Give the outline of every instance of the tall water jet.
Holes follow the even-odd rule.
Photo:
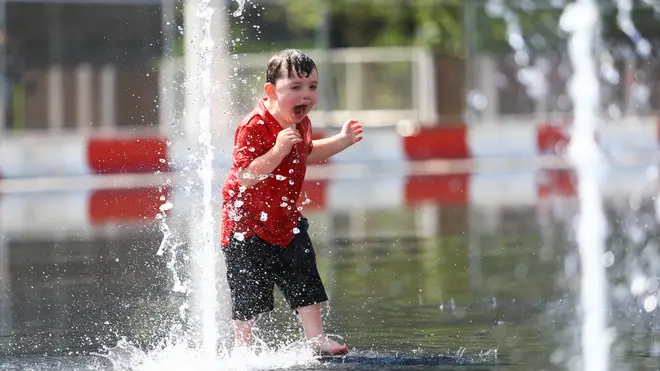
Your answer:
[[[193,149],[187,162],[191,164],[192,190],[193,201],[189,204],[188,240],[192,254],[191,276],[193,280],[191,313],[196,321],[195,326],[199,336],[202,356],[212,362],[218,358],[217,350],[228,333],[228,300],[225,280],[221,279],[224,275],[224,263],[216,237],[220,224],[213,215],[221,202],[215,198],[214,175],[214,155],[213,134],[225,135],[226,119],[229,103],[225,93],[228,80],[228,23],[225,10],[225,2],[220,0],[187,0],[184,5],[185,67],[186,82],[184,128],[184,141]],[[242,9],[242,0],[238,2]]]
[[[578,179],[578,194],[580,202],[580,213],[577,228],[577,242],[580,260],[580,296],[582,327],[581,335],[582,369],[586,371],[604,371],[609,369],[610,346],[612,341],[607,321],[608,304],[606,271],[603,263],[604,245],[606,234],[606,221],[603,210],[600,183],[600,177],[604,167],[604,160],[597,144],[595,135],[600,119],[600,88],[595,58],[595,48],[600,25],[599,9],[595,0],[579,0],[566,6],[560,21],[561,28],[570,34],[568,49],[570,60],[573,66],[573,72],[568,88],[573,103],[574,119],[568,156],[577,173]]]

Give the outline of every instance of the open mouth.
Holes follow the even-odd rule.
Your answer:
[[[300,105],[294,106],[294,114],[297,116],[303,115],[305,112],[307,108],[307,105],[304,104]]]

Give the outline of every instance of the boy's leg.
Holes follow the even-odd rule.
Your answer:
[[[301,307],[295,309],[298,314],[299,318],[301,322],[306,339],[312,339],[317,337],[323,334],[323,328],[321,310],[320,304],[312,304],[312,305]]]
[[[273,310],[274,304],[272,270],[272,246],[255,236],[253,236],[241,241],[232,238],[228,247],[223,247],[223,250],[227,268],[227,276],[232,302],[232,312],[233,326],[236,346],[250,346],[252,342],[252,328],[255,316],[261,313]]]
[[[252,343],[252,330],[254,322],[254,319],[244,321],[242,320],[233,320],[233,327],[235,340],[234,347],[249,347]]]
[[[316,258],[312,243],[308,233],[308,221],[304,218],[299,225],[299,232],[289,246],[279,251],[279,257],[275,272],[275,280],[291,307],[298,313],[306,338],[312,342],[320,353],[343,354],[349,351],[346,347],[326,337],[324,333],[323,328],[320,303],[328,300],[325,290],[316,265]]]
[[[347,354],[349,349],[345,346],[329,338],[324,334],[323,329],[320,303],[307,306],[296,309],[302,324],[306,339],[310,341],[318,352],[322,354],[334,355]]]

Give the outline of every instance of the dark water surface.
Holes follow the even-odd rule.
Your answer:
[[[405,209],[309,213],[320,269],[331,298],[326,314],[327,332],[338,335],[353,349],[349,357],[328,359],[314,365],[293,369],[536,370],[567,369],[578,364],[579,339],[577,255],[571,232],[576,202],[560,200],[542,205],[511,208],[492,208],[460,205],[428,206]],[[112,369],[110,360],[95,354],[115,346],[122,339],[149,352],[177,321],[183,295],[172,292],[172,277],[166,266],[169,257],[155,255],[162,238],[158,222],[147,221],[143,224],[110,225],[82,230],[3,232],[0,297],[0,370],[61,370]],[[655,310],[644,310],[644,295],[629,295],[630,274],[637,267],[649,275],[660,262],[654,262],[658,229],[652,201],[644,199],[633,212],[624,200],[608,204],[608,217],[612,226],[608,243],[616,260],[609,270],[612,301],[609,316],[617,330],[612,355],[615,370],[660,370],[658,334]],[[258,322],[259,333],[266,343],[282,339],[294,342],[299,336],[295,320],[278,295],[278,309]],[[140,368],[127,358],[125,368]]]

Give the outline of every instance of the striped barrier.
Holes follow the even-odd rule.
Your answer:
[[[361,179],[306,181],[301,201],[304,213],[361,210],[388,210],[420,207],[424,205],[439,205],[485,207],[532,207],[539,204],[574,198],[576,194],[576,182],[573,173],[568,170],[543,170],[535,172],[459,174],[384,177],[373,177]],[[16,193],[0,195],[0,229],[4,232],[11,231],[18,232],[84,230],[103,225],[142,223],[154,221],[161,205],[167,200],[173,203],[175,212],[189,204],[189,200],[172,189],[148,188],[30,193]],[[648,179],[646,168],[616,169],[617,177],[609,177],[603,188],[604,197],[618,197],[628,195],[641,195],[656,191],[654,179]],[[311,202],[304,202],[308,197]]]
[[[0,177],[11,178],[49,176],[66,176],[96,174],[162,172],[186,168],[194,161],[190,147],[185,143],[174,143],[171,147],[165,137],[86,137],[74,136],[47,138],[21,137],[0,139]],[[394,128],[380,129],[368,129],[362,142],[331,158],[332,163],[400,162],[436,159],[454,159],[552,155],[562,155],[569,140],[569,127],[565,125],[504,124],[500,125],[460,126],[447,126],[427,128],[403,137]],[[597,135],[603,151],[650,151],[659,149],[660,139],[658,124],[653,118],[636,122],[603,127]],[[220,168],[229,167],[233,139],[228,136],[215,139],[215,166]],[[322,137],[324,133],[316,132],[316,137]]]

